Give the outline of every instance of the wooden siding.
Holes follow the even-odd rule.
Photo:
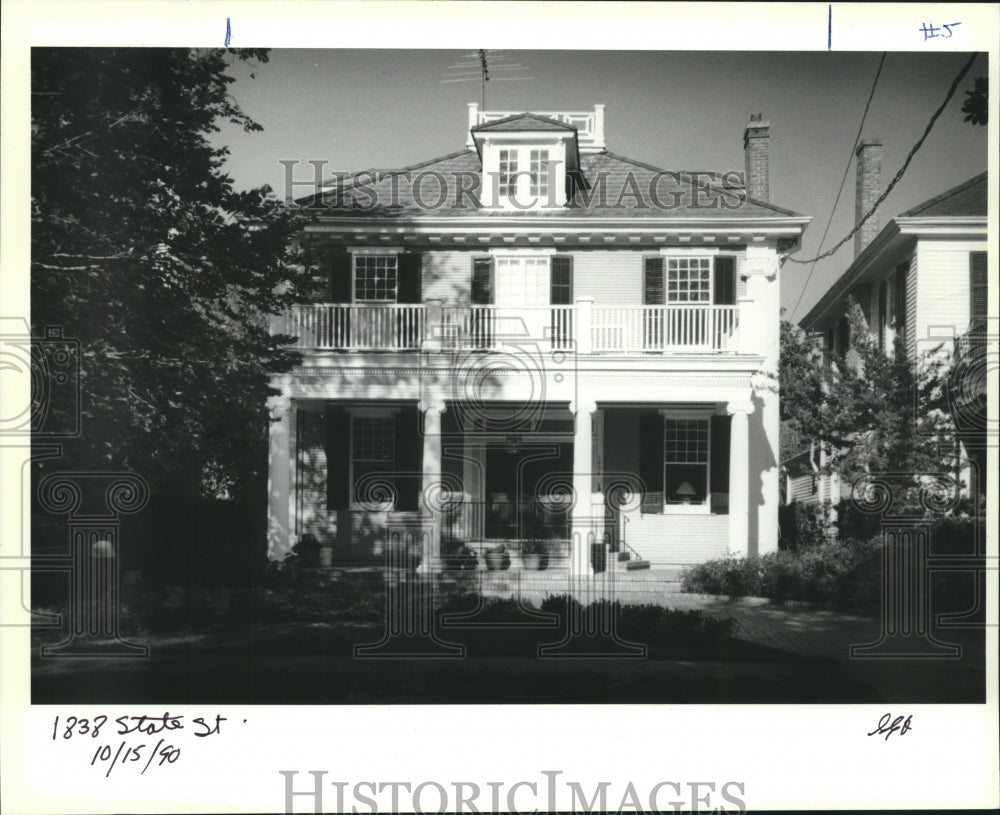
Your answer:
[[[728,515],[667,515],[643,514],[636,512],[629,514],[629,521],[625,526],[625,541],[654,566],[692,565],[711,559],[724,557],[729,549],[728,534]]]
[[[985,241],[920,241],[916,255],[917,269],[911,271],[911,278],[919,283],[909,297],[914,302],[912,323],[918,349],[935,344],[931,338],[958,336],[967,330],[970,320],[969,277],[969,256],[972,251],[985,251]]]
[[[788,498],[792,501],[800,503],[816,503],[820,500],[819,489],[819,475],[815,476],[810,473],[805,473],[800,475],[788,477]],[[814,476],[817,481],[817,490],[814,494],[812,490]]]

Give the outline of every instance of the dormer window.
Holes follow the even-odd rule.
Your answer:
[[[549,151],[542,149],[531,149],[530,154],[530,166],[529,175],[531,196],[544,198],[548,196],[549,186]]]
[[[518,151],[515,149],[502,149],[499,154],[499,165],[498,186],[500,195],[505,196],[515,195],[517,191],[518,165]]]

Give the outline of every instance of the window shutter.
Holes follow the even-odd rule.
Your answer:
[[[488,305],[493,303],[493,257],[475,257],[473,261],[471,296],[471,302],[475,305]]]
[[[907,301],[908,275],[909,270],[908,264],[904,264],[897,269],[896,277],[895,296],[895,306],[896,328],[898,332],[905,328],[907,320]]]
[[[730,452],[730,438],[731,416],[712,416],[710,427],[710,488],[711,510],[712,514],[728,514],[729,500]]]
[[[987,272],[987,252],[972,252],[970,256],[970,282],[969,286],[970,296],[970,323],[975,326],[985,325],[988,311],[987,295],[988,291]]]
[[[551,257],[550,284],[550,305],[572,305],[572,256],[564,255]]]
[[[664,259],[660,257],[646,257],[644,263],[643,305],[661,305],[665,303],[664,266]]]
[[[353,280],[353,266],[352,257],[345,247],[338,247],[331,250],[327,258],[328,270],[328,286],[329,302],[334,303],[348,304],[352,302]]]
[[[838,335],[837,339],[838,347],[838,355],[843,358],[847,353],[850,347],[850,324],[847,316],[842,316],[838,323]]]
[[[714,304],[719,305],[736,305],[735,257],[730,256],[716,256],[714,264]]]
[[[887,319],[887,282],[883,281],[880,285],[878,291],[878,341],[880,350],[884,350]]]
[[[417,406],[405,406],[396,417],[395,438],[394,484],[397,496],[396,511],[416,511],[418,507],[418,498],[422,488],[423,433],[420,425],[421,417]]]
[[[327,506],[327,510],[347,510],[350,506],[350,490],[349,433],[350,425],[348,413],[342,408],[328,407],[326,413]]]
[[[422,256],[418,253],[406,253],[398,256],[397,261],[398,286],[397,291],[397,302],[401,304],[418,304],[422,302]]]
[[[639,424],[640,446],[639,474],[645,487],[641,511],[647,513],[663,514],[663,483],[664,451],[663,418],[657,413],[641,415]]]

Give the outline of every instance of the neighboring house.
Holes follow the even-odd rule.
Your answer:
[[[855,259],[799,323],[805,331],[822,336],[826,362],[842,359],[850,346],[850,329],[846,315],[849,297],[859,302],[872,335],[887,354],[893,354],[896,336],[900,334],[908,356],[917,363],[932,354],[946,354],[954,373],[962,378],[952,397],[953,414],[961,430],[966,413],[981,417],[959,435],[974,466],[961,473],[970,494],[985,491],[985,352],[985,348],[987,312],[987,176],[984,172],[894,217],[880,231],[877,215],[862,226],[855,238]],[[870,210],[881,193],[880,184],[882,143],[867,139],[857,149],[856,219]],[[804,452],[784,462],[789,479],[786,495],[797,498],[812,490],[813,475],[801,467]],[[851,486],[822,475],[815,494],[836,502]],[[974,366],[983,365],[979,372],[968,370],[974,356]]]
[[[603,105],[584,113],[508,113],[480,111],[470,104],[463,150],[403,170],[365,173],[325,189],[317,220],[306,229],[301,242],[325,258],[316,301],[274,320],[273,331],[297,336],[304,363],[273,381],[269,492],[269,556],[281,559],[305,533],[316,536],[334,565],[377,565],[399,540],[417,541],[423,570],[442,568],[443,557],[463,544],[479,550],[503,541],[515,554],[520,540],[546,538],[555,564],[587,573],[594,544],[636,553],[655,565],[692,564],[725,554],[765,552],[777,549],[778,453],[779,254],[795,249],[809,219],[768,203],[768,124],[755,115],[743,134],[749,198],[739,174],[667,172],[607,151]]]

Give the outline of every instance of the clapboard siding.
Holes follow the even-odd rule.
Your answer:
[[[728,515],[659,515],[635,513],[629,513],[629,520],[625,527],[625,541],[654,566],[693,565],[707,560],[725,556],[729,549],[728,534]]]
[[[914,327],[917,339],[924,346],[924,340],[937,337],[962,334],[967,330],[970,320],[969,281],[969,254],[975,251],[985,251],[985,242],[965,241],[922,241],[917,248],[917,280]]]
[[[642,274],[644,253],[637,251],[587,251],[573,253],[574,279],[573,298],[587,297],[593,298],[595,305],[612,304],[642,304]]]
[[[424,300],[435,299],[442,300],[446,305],[459,306],[469,305],[470,299],[472,268],[472,259],[477,253],[466,251],[431,251],[424,253],[422,266],[423,282],[422,290]]]
[[[788,479],[788,496],[790,501],[801,503],[816,503],[818,499],[818,489],[816,494],[812,490],[813,485],[814,475],[808,473],[796,476],[790,476]]]

